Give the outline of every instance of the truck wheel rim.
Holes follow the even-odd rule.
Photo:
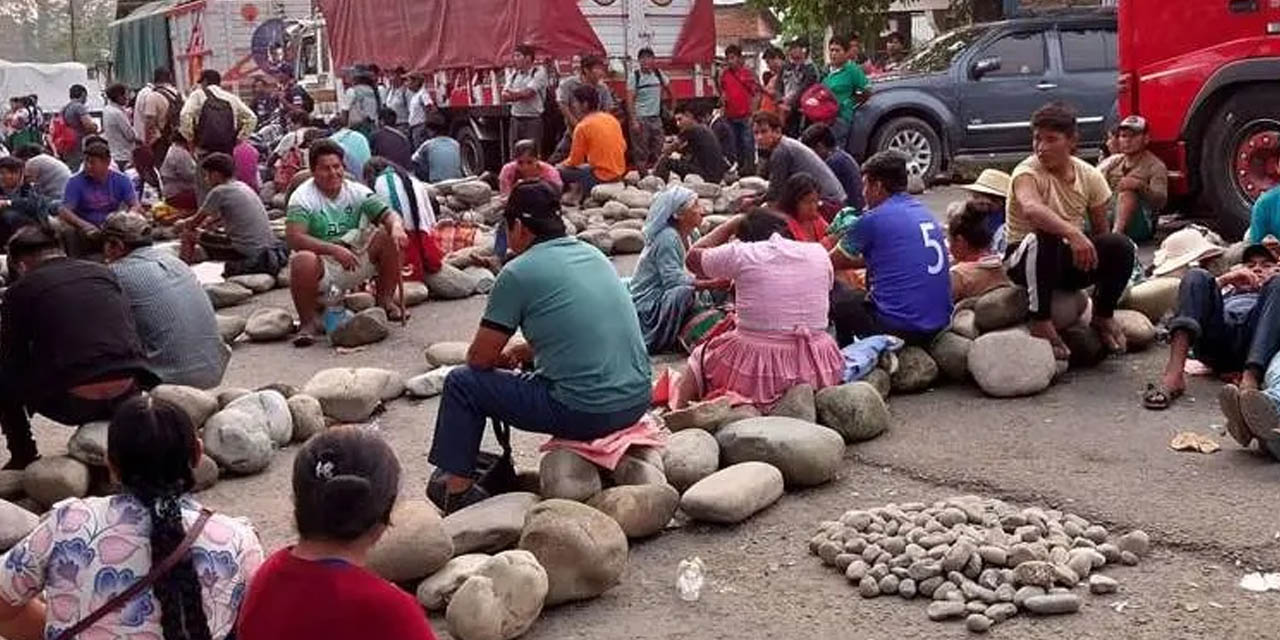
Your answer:
[[[888,149],[902,152],[907,156],[909,173],[914,176],[922,176],[931,164],[933,153],[931,145],[927,137],[922,133],[913,129],[898,131],[891,139],[888,145]]]
[[[1268,119],[1255,121],[1245,126],[1237,137],[1231,168],[1237,189],[1247,201],[1253,202],[1263,193],[1280,183],[1280,122]]]

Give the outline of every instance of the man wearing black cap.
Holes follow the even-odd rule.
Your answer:
[[[1168,203],[1167,166],[1148,149],[1147,121],[1142,116],[1132,115],[1123,119],[1116,129],[1116,139],[1119,152],[1103,160],[1099,167],[1113,192],[1108,219],[1112,226],[1111,232],[1125,234],[1135,241],[1144,241],[1153,238],[1155,215]]]
[[[127,299],[116,276],[104,265],[67,258],[54,233],[41,225],[29,225],[18,230],[8,244],[9,266],[18,279],[6,292],[0,316],[0,427],[11,456],[4,470],[22,469],[39,457],[28,415],[38,413],[69,427],[109,418],[117,405],[158,381],[147,367]]]
[[[1251,245],[1245,250],[1242,264],[1215,278],[1209,271],[1198,268],[1189,270],[1182,278],[1177,309],[1167,325],[1170,331],[1170,356],[1159,385],[1149,385],[1143,397],[1144,406],[1150,409],[1165,409],[1183,393],[1186,387],[1184,368],[1189,352],[1194,348],[1196,358],[1219,374],[1241,373],[1239,386],[1227,384],[1218,397],[1228,418],[1228,431],[1246,447],[1252,439],[1238,418],[1238,394],[1244,390],[1258,391],[1265,370],[1280,346],[1280,281],[1276,257],[1262,245]]]
[[[647,410],[650,397],[650,365],[635,309],[628,292],[607,259],[600,251],[566,234],[557,191],[542,183],[524,183],[513,189],[504,215],[510,251],[519,254],[500,271],[467,358],[467,364],[451,371],[446,378],[429,461],[436,466],[427,494],[448,513],[488,497],[486,490],[473,483],[477,457],[487,418],[518,428],[568,439],[591,441],[635,424]],[[528,343],[510,341],[517,329]]]

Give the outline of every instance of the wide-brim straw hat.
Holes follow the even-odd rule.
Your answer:
[[[1169,235],[1154,254],[1154,276],[1166,275],[1200,260],[1221,255],[1225,249],[1212,243],[1198,229],[1186,228]]]
[[[1008,173],[995,169],[984,169],[976,181],[971,184],[959,186],[960,188],[973,192],[1004,198],[1008,197],[1011,184],[1011,177]]]

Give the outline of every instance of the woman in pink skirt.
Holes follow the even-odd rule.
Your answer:
[[[805,383],[819,389],[841,383],[843,359],[835,340],[825,331],[828,323],[828,297],[833,281],[833,268],[822,245],[791,240],[786,220],[761,208],[742,216],[737,217],[707,235],[690,249],[685,263],[698,278],[732,279],[736,292],[737,328],[696,348],[689,357],[688,368],[673,404],[678,407],[695,398],[709,399],[721,395],[738,395],[765,412],[792,386]],[[735,234],[738,242],[728,242]]]

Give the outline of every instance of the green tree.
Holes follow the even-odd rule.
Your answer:
[[[881,31],[886,23],[886,11],[893,0],[748,0],[753,6],[773,11],[783,21],[784,35],[790,38],[808,38],[812,45],[820,44],[828,25],[837,33],[859,34],[867,42]]]
[[[116,0],[0,0],[0,21],[15,25],[21,36],[25,60],[40,62],[63,62],[72,60],[92,64],[98,61],[102,51],[109,48],[108,24],[115,18]],[[74,48],[73,41],[71,16],[75,21]]]

